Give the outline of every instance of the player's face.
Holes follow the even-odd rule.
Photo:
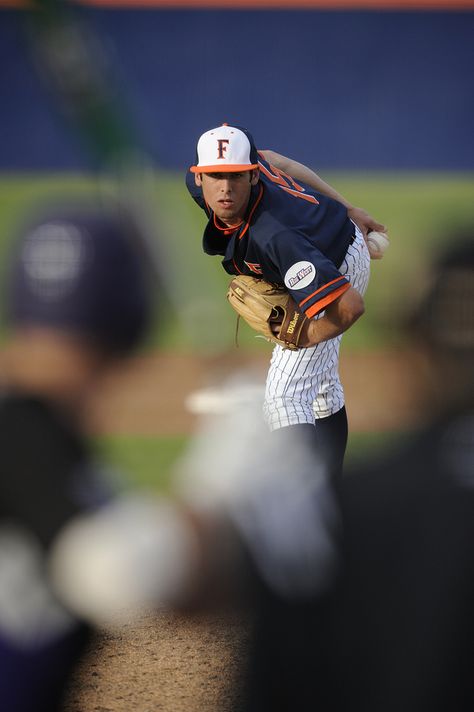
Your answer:
[[[250,171],[222,173],[210,173],[196,174],[195,178],[196,184],[202,188],[203,196],[209,206],[224,224],[230,226],[238,225],[245,216],[250,196],[251,187],[257,183],[259,178],[258,170]]]

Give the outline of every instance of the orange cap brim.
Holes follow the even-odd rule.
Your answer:
[[[209,173],[220,172],[224,173],[233,172],[240,172],[249,171],[258,168],[258,164],[227,165],[219,164],[220,165],[192,166],[190,167],[190,171],[194,173]]]

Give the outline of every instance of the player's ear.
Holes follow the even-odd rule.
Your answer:
[[[203,186],[202,185],[202,181],[201,174],[199,173],[195,173],[194,175],[195,181],[195,185],[199,187]]]
[[[251,173],[251,185],[254,186],[258,183],[259,179],[259,169],[257,168],[255,169],[253,169]]]

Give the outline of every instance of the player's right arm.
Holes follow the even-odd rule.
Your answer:
[[[365,237],[369,231],[373,230],[377,231],[386,232],[386,227],[370,216],[364,209],[353,206],[349,201],[324,180],[314,171],[302,163],[271,150],[258,151],[268,163],[295,179],[303,182],[318,192],[342,203],[347,209],[349,217],[356,223]]]

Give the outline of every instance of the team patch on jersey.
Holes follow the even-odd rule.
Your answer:
[[[304,288],[310,284],[316,278],[316,270],[314,265],[307,261],[299,261],[291,266],[287,271],[284,278],[284,282],[287,288],[290,289],[296,290]]]

